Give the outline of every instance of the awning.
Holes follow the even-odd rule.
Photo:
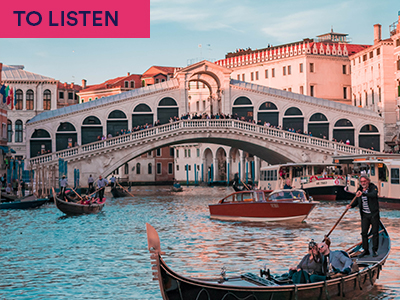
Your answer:
[[[8,152],[15,153],[17,152],[13,149],[6,146],[0,146],[0,148],[6,155]]]

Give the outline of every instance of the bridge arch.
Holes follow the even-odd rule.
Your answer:
[[[204,170],[203,169],[204,174],[205,182],[213,181],[214,174],[213,173],[212,166],[215,167],[213,164],[214,156],[213,152],[212,151],[208,146],[205,150],[204,148],[203,154]]]
[[[362,126],[359,132],[359,147],[361,147],[371,149],[378,151],[380,151],[380,135],[379,131],[377,127],[371,124],[367,124]]]
[[[127,115],[123,111],[116,109],[118,110],[114,110],[108,114],[107,123],[107,130],[106,134],[108,135],[111,134],[112,136],[116,136],[116,135],[121,133],[121,130],[128,130],[128,122]]]
[[[308,122],[308,133],[312,132],[312,136],[322,138],[328,139],[329,141],[329,121],[325,114],[321,113],[314,113],[310,118]]]
[[[273,126],[278,126],[279,124],[279,112],[278,108],[273,102],[267,101],[259,105],[257,121],[261,121],[263,125],[266,122]]]
[[[215,161],[217,165],[215,166],[217,169],[216,175],[217,175],[214,181],[226,181],[227,175],[227,160],[226,162],[227,157],[227,153],[224,147],[220,147],[216,150],[215,157]]]
[[[74,147],[77,142],[77,133],[76,128],[72,123],[68,122],[61,122],[58,128],[57,127],[56,138],[56,151],[59,151],[65,149]]]
[[[290,128],[294,128],[295,132],[299,131],[303,132],[304,130],[304,118],[303,113],[299,108],[295,107],[289,107],[285,112],[283,118],[283,129],[286,130]]]
[[[177,102],[174,98],[170,97],[164,97],[158,102],[157,111],[157,118],[160,122],[160,124],[164,124],[168,123],[170,118],[175,116],[179,118],[179,108]]]
[[[96,116],[90,115],[92,116],[87,116],[83,121],[81,127],[81,139],[82,139],[81,143],[82,145],[97,141],[98,137],[102,137],[103,135],[103,126],[99,118]]]
[[[141,104],[137,104],[133,110],[132,115],[132,128],[143,125],[148,124],[153,124],[154,122],[153,116],[154,116],[152,109],[148,105],[144,103],[139,103]]]
[[[30,139],[30,153],[31,157],[35,157],[46,153],[52,152],[52,139],[50,134],[48,130],[44,129],[35,129]]]
[[[350,143],[350,145],[354,145],[355,140],[354,137],[354,127],[353,123],[349,120],[345,118],[344,118],[337,120],[334,125],[333,134],[333,139],[339,142],[341,141],[345,143],[348,139]]]
[[[243,120],[243,119],[248,121],[253,120],[254,112],[254,107],[253,103],[248,97],[244,96],[239,96],[233,101],[232,112],[233,115],[237,115],[239,118]]]

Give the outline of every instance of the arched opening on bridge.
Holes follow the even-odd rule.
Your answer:
[[[76,129],[71,123],[67,122],[61,122],[57,130],[56,137],[56,151],[64,150],[65,149],[74,147],[76,142],[77,142],[77,134]]]
[[[111,134],[112,136],[116,136],[121,134],[123,130],[127,130],[128,128],[128,122],[126,114],[123,111],[119,110],[114,110],[109,114],[107,122],[107,135]]]
[[[244,120],[249,121],[253,120],[254,107],[250,99],[246,97],[243,96],[238,98],[234,101],[232,110],[232,114],[238,116],[240,120]]]
[[[90,116],[86,118],[85,118],[82,124],[81,129],[81,139],[82,139],[81,143],[82,145],[94,142],[98,140],[98,137],[102,138],[103,134],[103,129],[100,119],[95,116]]]
[[[279,112],[277,107],[274,103],[270,102],[264,102],[259,108],[258,116],[257,121],[261,121],[262,124],[267,123],[268,123],[272,126],[278,126],[279,124]]]
[[[170,118],[177,117],[179,117],[179,109],[177,103],[173,98],[169,97],[165,97],[159,102],[157,110],[157,118],[160,122],[160,124],[164,124],[168,123]]]
[[[362,127],[359,134],[359,147],[380,151],[380,136],[379,131],[375,126],[371,124],[367,124]]]
[[[308,125],[308,133],[312,133],[312,136],[320,138],[328,139],[329,141],[329,123],[327,118],[324,114],[320,113],[315,113],[310,117]]]
[[[341,142],[346,143],[347,140],[350,145],[354,145],[354,127],[351,121],[347,119],[340,119],[335,123],[333,133],[333,139],[337,141],[337,142]]]
[[[230,181],[233,181],[234,179],[234,175],[237,173],[239,173],[239,169],[240,155],[239,150],[236,148],[231,148],[229,154],[230,159],[229,172],[229,177]]]
[[[290,128],[294,129],[295,132],[300,132],[302,133],[304,129],[304,118],[302,113],[301,110],[295,107],[291,107],[286,110],[284,115],[283,122],[283,128],[284,130],[288,130]]]
[[[204,150],[203,154],[204,170],[203,170],[205,174],[204,175],[205,182],[210,182],[214,181],[214,179],[213,170],[215,166],[213,164],[213,156],[212,151],[208,148]]]
[[[143,125],[148,124],[153,124],[154,120],[153,119],[153,114],[151,109],[148,105],[141,103],[143,104],[138,104],[134,109],[132,115],[132,128]]]
[[[35,130],[31,137],[30,142],[30,157],[34,157],[48,153],[52,153],[52,141],[49,132],[43,129],[35,129]]]
[[[208,114],[211,114],[213,107],[211,96],[211,91],[212,89],[208,82],[200,79],[193,79],[188,82],[188,109],[190,114],[193,114],[201,112]]]
[[[217,167],[217,178],[213,181],[226,181],[227,177],[227,171],[226,154],[225,150],[221,147],[216,151]]]

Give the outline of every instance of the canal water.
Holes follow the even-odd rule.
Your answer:
[[[252,272],[257,274],[265,263],[273,274],[283,273],[291,266],[296,264],[306,254],[308,242],[312,238],[318,241],[330,230],[345,208],[343,202],[321,202],[304,223],[291,225],[264,223],[223,222],[209,219],[208,205],[234,191],[227,187],[185,187],[182,193],[171,193],[168,187],[138,187],[132,190],[134,198],[108,199],[106,206],[101,214],[71,217],[66,217],[53,205],[26,211],[0,210],[0,299],[161,299],[158,282],[153,281],[144,223],[149,222],[159,233],[166,263],[174,270],[185,275],[196,277],[207,276],[219,276],[222,267],[226,267],[228,275]],[[400,246],[399,237],[400,211],[381,210],[381,217],[391,237],[392,250],[379,279],[371,293],[364,295],[359,299],[400,299]],[[360,241],[360,224],[358,211],[352,208],[331,235],[333,249],[345,249]]]

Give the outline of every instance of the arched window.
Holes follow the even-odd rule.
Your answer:
[[[26,110],[33,110],[34,108],[34,92],[32,90],[28,90],[26,94]]]
[[[51,94],[50,89],[49,91],[48,89],[44,91],[43,96],[43,109],[46,110],[51,110]]]
[[[81,130],[81,143],[82,145],[94,142],[101,139],[103,135],[103,128],[101,122],[99,118],[95,116],[87,116],[82,123]]]
[[[315,113],[310,117],[308,125],[308,133],[310,133],[311,131],[312,136],[327,139],[329,139],[329,123],[327,118],[324,114],[320,113]]]
[[[13,129],[12,128],[12,122],[9,120],[7,120],[7,138],[8,142],[12,142]]]
[[[277,106],[274,103],[270,102],[264,102],[259,108],[259,110],[277,110]]]
[[[141,104],[137,105],[134,109],[134,112],[151,112],[151,108],[147,105],[145,104]]]
[[[22,110],[23,108],[23,94],[22,90],[18,89],[15,94],[16,99],[15,100],[15,109],[18,110]]]
[[[360,132],[363,133],[368,133],[379,132],[377,128],[373,125],[371,124],[367,124],[369,125],[365,125],[361,128]]]
[[[86,118],[85,119],[82,124],[84,125],[88,125],[101,124],[101,121],[96,117],[94,116],[90,116]]]
[[[137,163],[136,166],[136,174],[139,175],[140,175],[141,171],[141,169],[140,171],[141,167],[140,163]]]
[[[159,102],[157,110],[157,118],[160,122],[160,124],[164,124],[168,123],[170,118],[177,117],[179,117],[179,110],[177,104],[177,103],[174,99],[169,97],[165,97]]]
[[[253,120],[253,116],[254,110],[253,105],[250,99],[242,96],[236,99],[233,104],[232,113],[235,117],[239,117],[241,121],[242,120],[246,120],[248,121]]]
[[[151,109],[148,105],[144,104],[138,104],[134,109],[132,115],[132,128],[146,124],[153,124],[153,114]],[[163,109],[161,109],[162,113]]]
[[[353,125],[351,121],[347,119],[342,119],[338,120],[335,124],[335,127],[353,127]]]
[[[48,131],[43,129],[35,129],[33,133],[29,142],[30,144],[30,157],[35,157],[41,155],[47,154],[52,152],[52,140],[50,135]]]
[[[23,124],[21,120],[17,120],[15,123],[15,142],[23,142]]]
[[[176,101],[173,98],[167,97],[165,98],[164,98],[159,102],[159,106],[177,106],[177,105]]]
[[[292,108],[287,109],[284,115],[287,116],[295,116],[300,115],[301,117],[302,113],[301,110],[295,107],[290,107]]]
[[[315,121],[319,122],[328,121],[325,115],[321,113],[317,113],[313,114],[310,118],[310,121]]]
[[[125,113],[120,110],[115,110],[109,114],[108,118],[111,119],[122,119],[120,118],[124,119],[127,118]]]
[[[233,105],[252,105],[252,103],[250,99],[246,97],[240,97],[238,98],[234,101]]]
[[[152,165],[150,162],[148,165],[148,174],[152,174]]]
[[[263,102],[265,103],[261,104],[259,108],[257,121],[261,122],[261,124],[268,124],[274,126],[278,126],[279,124],[279,112],[277,107],[274,103],[270,102]]]

